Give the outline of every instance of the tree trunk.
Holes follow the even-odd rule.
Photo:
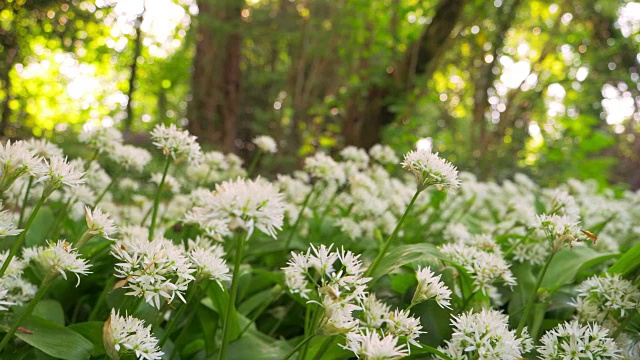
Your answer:
[[[196,42],[196,55],[194,59],[192,78],[192,99],[189,105],[189,131],[203,141],[211,143],[226,151],[233,151],[238,127],[237,120],[240,101],[240,84],[241,72],[240,68],[241,52],[240,18],[243,1],[226,0],[220,1],[200,0],[196,2],[199,8],[198,27]]]
[[[142,32],[140,28],[143,21],[146,8],[143,1],[143,10],[137,18],[136,18],[134,26],[135,35],[134,46],[134,52],[130,68],[129,87],[127,95],[126,117],[124,123],[124,131],[126,135],[130,132],[133,121],[133,111],[132,106],[133,100],[133,96],[135,89],[135,85],[137,73],[137,59],[140,57],[142,48]]]
[[[408,48],[401,64],[396,69],[402,73],[395,77],[400,79],[400,83],[393,81],[390,75],[385,85],[372,84],[363,96],[353,95],[352,100],[347,103],[342,131],[345,145],[352,145],[364,148],[369,148],[381,141],[381,131],[384,126],[392,122],[395,116],[390,109],[393,98],[401,97],[413,90],[413,86],[406,86],[405,82],[414,76],[418,75],[428,78],[435,69],[435,64],[447,46],[449,38],[458,21],[464,7],[465,0],[441,0],[432,22],[424,31],[417,42]]]

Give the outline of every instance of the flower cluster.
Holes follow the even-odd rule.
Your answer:
[[[640,291],[630,281],[623,279],[617,274],[611,274],[607,273],[603,277],[597,276],[590,277],[584,281],[576,288],[577,296],[574,303],[577,307],[579,318],[583,321],[594,321],[603,322],[608,314],[614,315],[619,313],[620,318],[624,318],[627,312],[637,309],[640,302]]]
[[[619,350],[613,339],[607,336],[609,331],[595,324],[581,325],[576,321],[561,324],[544,334],[540,340],[541,345],[537,347],[540,360],[573,359],[598,359],[602,360],[619,358]]]
[[[441,275],[435,275],[428,266],[422,269],[418,268],[416,275],[418,282],[411,304],[417,304],[432,298],[434,298],[437,304],[442,307],[450,308],[450,303],[451,291],[444,283],[440,281]]]
[[[64,240],[60,240],[56,242],[48,242],[49,245],[25,249],[24,256],[25,260],[30,260],[34,261],[51,273],[57,272],[65,279],[67,279],[66,272],[70,272],[75,274],[78,280],[77,286],[80,282],[80,275],[87,275],[90,273],[89,269],[91,266],[87,260],[80,258],[77,252],[70,243]]]
[[[275,141],[272,137],[264,135],[260,136],[258,136],[253,139],[253,143],[262,151],[266,153],[276,153],[277,151],[277,145]]]
[[[168,127],[163,124],[160,124],[153,129],[150,134],[153,141],[153,144],[163,151],[164,155],[172,157],[174,159],[185,157],[191,163],[199,163],[202,156],[201,148],[197,141],[195,136],[190,135],[188,131],[184,130],[179,130],[173,123]]]
[[[145,326],[144,321],[135,318],[130,315],[126,316],[120,316],[119,313],[112,309],[110,316],[104,325],[104,345],[107,352],[111,358],[119,358],[118,354],[122,354],[128,352],[134,353],[137,359],[154,360],[162,358],[163,353],[158,347],[158,340],[152,335],[150,326]]]
[[[452,164],[440,157],[435,153],[422,149],[411,151],[405,155],[404,160],[402,164],[404,168],[412,172],[417,177],[419,189],[423,189],[429,186],[434,185],[442,189],[454,189],[459,187],[460,182],[458,178],[458,172]]]

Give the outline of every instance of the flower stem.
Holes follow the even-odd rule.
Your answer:
[[[37,214],[47,198],[44,194],[38,202],[35,207],[31,214],[26,223],[23,231],[19,235],[9,253],[0,270],[0,277],[4,276],[5,273],[12,259],[17,253],[25,239],[26,235],[34,220]]]
[[[228,304],[223,323],[222,341],[218,359],[222,360],[226,359],[226,354],[229,341],[230,331],[230,322],[232,314],[235,315],[235,304],[240,274],[240,267],[243,255],[245,242],[248,241],[249,233],[247,232],[245,236],[238,236],[238,242],[234,262],[234,268]]]
[[[15,333],[17,329],[20,325],[33,311],[38,302],[40,301],[47,292],[53,280],[57,277],[58,273],[54,271],[50,271],[47,275],[43,280],[36,294],[26,307],[18,318],[13,324],[10,329],[4,337],[0,343],[0,353],[8,343]]]
[[[308,204],[311,197],[315,190],[315,183],[307,194],[303,201],[302,206],[298,213],[296,220],[290,230],[287,238],[285,242],[284,249],[288,250],[294,233],[298,226],[300,222],[304,212]]]
[[[196,280],[191,286],[188,294],[186,299],[186,303],[181,305],[176,313],[172,315],[170,320],[164,330],[164,334],[158,343],[158,347],[161,349],[168,339],[173,329],[176,325],[184,312],[191,303],[196,293],[200,283]]]
[[[151,224],[149,230],[149,235],[148,240],[151,241],[154,239],[154,235],[157,218],[157,215],[159,206],[160,196],[162,192],[166,178],[171,161],[171,157],[167,157],[162,177],[155,196],[152,215],[151,220]]]
[[[247,178],[251,178],[252,175],[258,162],[262,156],[262,151],[260,150],[258,150],[256,154],[253,158],[251,163],[250,164],[248,169],[247,170]]]
[[[108,191],[113,185],[115,181],[116,180],[112,178],[110,182],[105,188],[95,201],[94,206],[95,207],[99,204],[104,197]]]
[[[316,354],[313,359],[314,360],[321,360],[324,354],[329,348],[332,344],[335,339],[335,336],[330,336],[324,341]]]
[[[298,343],[296,347],[289,352],[282,360],[287,360],[290,358],[304,346],[312,339],[316,336],[315,334],[311,334],[304,339],[299,343]]]
[[[517,336],[520,336],[527,322],[529,314],[534,303],[536,299],[538,290],[553,258],[556,253],[552,252],[550,256],[547,259],[541,271],[538,276],[536,283],[526,304],[516,332]]]
[[[428,352],[439,357],[440,358],[446,360],[454,360],[454,359],[441,351],[437,349],[422,343],[420,345],[425,352]],[[409,356],[412,357],[414,356]]]
[[[32,186],[34,178],[32,175],[29,179],[23,200],[22,205],[20,209],[20,212],[18,224],[18,229],[22,225],[24,218],[26,207],[28,201],[30,190]]]
[[[405,211],[396,225],[392,233],[388,238],[385,243],[383,247],[368,269],[365,276],[369,277],[373,275],[377,267],[382,259],[386,254],[393,240],[397,235],[406,217],[410,211],[414,204],[418,196],[423,189],[419,188],[415,193],[407,207]]]
[[[86,231],[85,231],[81,238],[76,242],[76,249],[79,250],[85,245],[88,241],[89,240],[94,237],[94,234],[91,234],[88,230]]]

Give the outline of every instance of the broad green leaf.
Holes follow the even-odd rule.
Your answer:
[[[80,360],[89,359],[94,347],[92,343],[84,337],[71,329],[35,316],[32,316],[23,322],[20,331],[16,332],[17,337],[39,350],[51,356],[62,359],[69,360]]]
[[[254,330],[249,330],[239,339],[230,343],[227,360],[280,360],[293,348],[286,341],[274,339]]]
[[[64,327],[65,323],[64,312],[62,306],[58,301],[51,299],[40,300],[36,306],[32,313],[32,315],[55,323]]]
[[[640,266],[640,243],[635,245],[625,252],[608,270],[609,273],[615,273],[620,274],[624,276],[632,272]]]
[[[616,254],[598,252],[586,246],[580,246],[576,247],[563,249],[554,256],[540,287],[554,290],[566,284],[573,282],[576,276],[580,270],[593,266],[601,262],[617,256]]]
[[[93,344],[92,356],[97,356],[105,354],[103,339],[103,330],[104,322],[98,321],[92,321],[88,322],[72,324],[68,328],[73,330],[80,334],[87,339]]]
[[[374,274],[370,276],[375,280],[384,275],[392,272],[400,267],[415,261],[422,261],[435,258],[441,259],[445,257],[433,244],[415,244],[399,246],[391,249],[380,262]]]

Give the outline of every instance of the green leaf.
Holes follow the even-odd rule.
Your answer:
[[[64,326],[65,322],[64,313],[63,309],[61,305],[58,301],[51,299],[45,299],[47,300],[42,300],[37,304],[32,313],[32,315],[55,323],[59,325]]]
[[[250,328],[239,340],[230,343],[227,360],[244,360],[248,359],[255,360],[281,360],[292,348],[286,341],[280,340],[276,340]]]
[[[585,246],[580,246],[569,249],[567,248],[563,249],[554,256],[542,282],[541,288],[555,290],[564,285],[573,282],[576,276],[580,270],[593,266],[601,262],[617,256],[617,254],[607,253],[601,253]]]
[[[392,272],[402,266],[415,261],[423,261],[436,258],[441,259],[445,257],[433,244],[412,244],[410,245],[405,245],[392,248],[380,262],[374,274],[372,274],[372,278],[375,280],[384,275]]]
[[[50,321],[34,316],[32,316],[23,322],[20,330],[15,333],[17,337],[37,349],[51,356],[62,359],[69,360],[80,360],[89,359],[94,347],[92,343],[80,334],[70,329]]]
[[[68,328],[73,330],[80,334],[87,339],[93,344],[93,350],[91,354],[94,356],[105,354],[103,339],[103,330],[104,322],[98,321],[91,321],[87,322],[72,324]]]
[[[609,273],[614,273],[620,274],[624,276],[632,272],[640,266],[640,243],[635,245],[625,252],[608,270]]]

